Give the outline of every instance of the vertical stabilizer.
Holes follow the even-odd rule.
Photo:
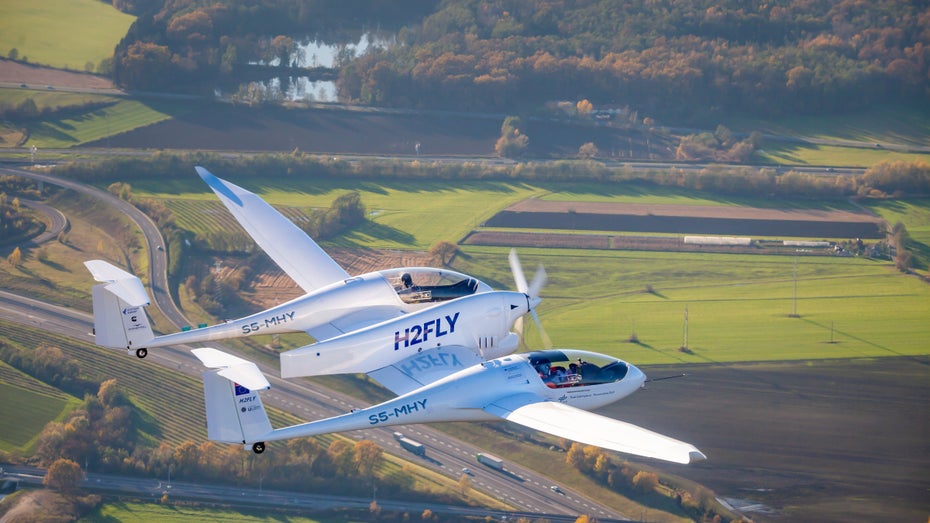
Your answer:
[[[210,440],[231,443],[250,444],[260,442],[271,432],[272,428],[258,391],[270,388],[270,385],[255,364],[212,348],[204,348],[191,351],[210,369],[203,373],[208,435]]]
[[[91,260],[84,263],[97,282],[104,282],[94,286],[92,290],[96,343],[105,347],[144,350],[145,345],[155,337],[144,309],[150,302],[144,286],[139,278],[102,260]]]
[[[142,348],[153,339],[154,335],[143,307],[130,305],[111,292],[106,284],[94,285],[92,290],[93,302],[95,342],[100,346],[114,348]]]

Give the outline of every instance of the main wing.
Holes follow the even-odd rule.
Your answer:
[[[209,186],[261,249],[307,293],[335,282],[350,278],[349,274],[321,249],[317,243],[292,222],[255,194],[232,183],[216,177],[203,167],[197,166],[196,171]]]
[[[528,394],[522,394],[497,401],[483,409],[489,413],[518,424],[557,436],[619,452],[684,464],[703,460],[707,457],[692,445],[638,426],[582,410],[565,404],[549,401],[539,401],[538,397]]]

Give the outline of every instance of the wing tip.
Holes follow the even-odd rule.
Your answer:
[[[706,460],[707,456],[697,449],[694,449],[689,452],[687,464],[690,464]]]
[[[204,182],[218,195],[224,196],[238,206],[244,205],[242,201],[233,189],[234,185],[214,175],[204,167],[200,166],[195,166],[195,170]]]

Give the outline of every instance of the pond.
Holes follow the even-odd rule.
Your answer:
[[[394,44],[395,36],[390,33],[366,31],[356,41],[329,43],[321,39],[307,37],[297,42],[295,51],[291,61],[295,68],[287,70],[289,74],[244,83],[231,90],[216,88],[215,93],[218,98],[227,99],[237,95],[241,97],[245,96],[262,97],[266,100],[321,102],[339,102],[335,81],[331,79],[319,79],[318,75],[291,75],[298,68],[322,68],[333,69],[340,63],[356,58],[373,49],[386,48]],[[276,66],[281,62],[276,58],[268,62],[252,62],[251,65]]]

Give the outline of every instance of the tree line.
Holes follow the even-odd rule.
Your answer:
[[[114,180],[189,178],[195,165],[205,165],[229,178],[248,178],[259,172],[284,179],[319,180],[365,180],[378,181],[422,179],[460,181],[588,182],[613,184],[638,183],[678,187],[726,195],[740,195],[753,197],[814,198],[880,197],[901,198],[930,195],[930,164],[920,160],[910,161],[898,160],[884,161],[870,167],[861,175],[840,175],[791,171],[779,173],[772,167],[709,165],[701,169],[658,168],[633,170],[628,167],[608,165],[600,162],[568,160],[548,162],[528,161],[502,165],[483,164],[468,162],[417,162],[385,160],[362,162],[346,162],[302,154],[264,154],[232,159],[209,153],[158,153],[145,159],[119,158],[69,163],[55,168],[61,175],[90,183],[104,183]]]
[[[930,79],[930,12],[925,2],[902,0],[814,2],[789,0],[751,4],[710,0],[675,2],[588,0],[472,0],[457,2],[367,0],[348,4],[324,1],[177,0],[151,3],[121,0],[115,4],[140,15],[114,52],[113,75],[118,85],[141,90],[204,90],[246,64],[258,62],[292,66],[295,58],[295,38],[339,29],[360,34],[363,23],[396,29],[396,44],[358,57],[346,52],[337,62],[340,99],[374,105],[500,112],[531,111],[552,100],[589,100],[596,107],[611,105],[631,106],[653,115],[706,118],[729,110],[764,115],[837,112],[889,101],[924,103]]]
[[[596,107],[611,104],[630,105],[650,114],[680,116],[736,111],[765,115],[840,111],[890,100],[925,101],[930,63],[930,31],[926,31],[927,5],[906,0],[814,2],[791,0],[753,4],[713,1],[669,2],[589,0],[583,1],[535,0],[520,2],[473,0],[446,3],[419,24],[408,25],[398,36],[399,45],[358,58],[340,69],[340,99],[378,105],[488,111],[530,110],[549,100],[590,100]]]
[[[745,518],[733,517],[722,511],[712,492],[701,486],[688,488],[663,482],[657,473],[638,467],[624,461],[616,462],[607,451],[598,447],[572,442],[566,455],[565,462],[569,465],[598,482],[618,492],[629,495],[633,494],[641,496],[659,496],[660,484],[672,492],[672,496],[677,505],[696,521],[733,522],[747,522]]]

